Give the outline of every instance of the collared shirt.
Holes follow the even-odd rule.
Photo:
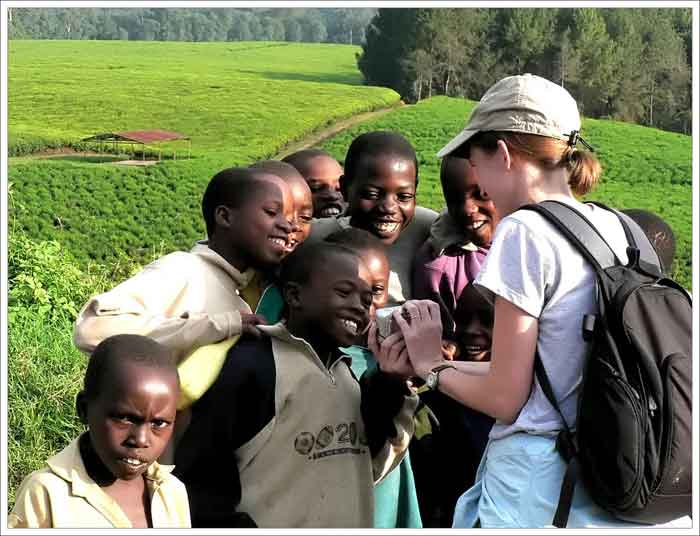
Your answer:
[[[17,494],[15,505],[8,519],[8,528],[132,528],[131,522],[117,502],[111,497],[88,475],[81,456],[77,437],[63,450],[48,460],[47,467],[32,473],[23,482]],[[167,466],[152,462],[144,476],[151,501],[151,517],[154,528],[169,528],[178,527],[187,528],[191,526],[188,500],[185,486],[170,473],[175,466]]]

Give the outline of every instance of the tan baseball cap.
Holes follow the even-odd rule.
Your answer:
[[[569,139],[572,132],[580,130],[581,122],[576,102],[566,89],[544,78],[530,74],[526,74],[503,78],[488,89],[472,112],[464,129],[437,153],[438,158],[449,154],[480,131],[508,131],[539,135],[565,140]]]

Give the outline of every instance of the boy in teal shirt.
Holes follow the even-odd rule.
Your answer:
[[[374,528],[422,528],[422,524],[409,454],[407,451],[401,463],[374,487],[375,500]],[[370,317],[374,318],[377,309],[385,306],[388,300],[389,264],[383,243],[369,232],[355,228],[348,228],[332,233],[324,241],[343,246],[356,252],[368,267],[372,278],[373,303],[370,309]],[[340,350],[352,358],[351,369],[358,379],[366,370],[378,366],[372,353],[367,347],[367,333],[362,333],[355,345]]]

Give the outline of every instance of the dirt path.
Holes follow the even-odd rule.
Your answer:
[[[316,146],[327,139],[342,131],[358,124],[378,117],[404,106],[403,100],[396,105],[389,107],[354,115],[338,121],[327,127],[320,129],[300,140],[285,145],[272,159],[280,159],[287,155],[300,150]],[[14,162],[39,158],[61,158],[66,159],[73,158],[86,160],[92,157],[104,157],[109,155],[92,151],[79,152],[65,146],[64,148],[50,149],[28,155],[10,158],[10,162]],[[99,163],[104,164],[137,165],[151,165],[159,162],[155,160],[142,161],[134,160],[108,161]]]
[[[294,152],[316,146],[327,139],[342,131],[358,124],[381,116],[405,105],[401,100],[398,105],[369,112],[358,114],[339,121],[327,127],[317,131],[302,139],[285,145],[272,159],[280,159]]]

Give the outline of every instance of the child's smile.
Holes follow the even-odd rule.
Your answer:
[[[388,155],[384,157],[367,157],[360,160],[355,177],[349,178],[350,183],[348,187],[349,211],[351,218],[351,225],[367,230],[379,238],[386,244],[391,244],[397,240],[400,234],[410,223],[414,215],[416,203],[416,172],[413,162],[404,158]]]

